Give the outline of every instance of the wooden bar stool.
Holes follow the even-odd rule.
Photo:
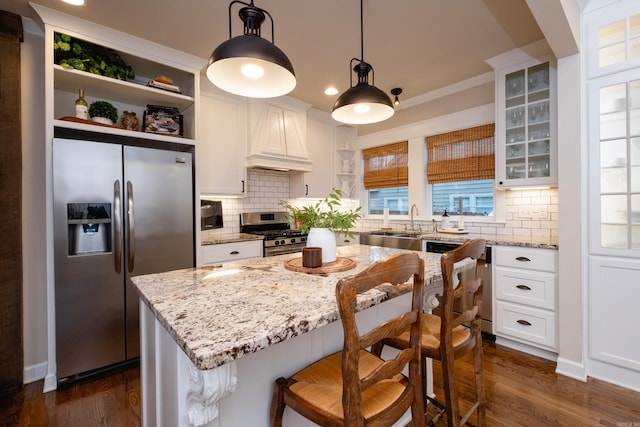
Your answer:
[[[326,357],[306,367],[289,378],[276,379],[270,414],[271,426],[280,427],[285,406],[289,407],[308,419],[322,426],[392,426],[410,407],[414,426],[424,426],[424,403],[421,367],[420,340],[422,335],[420,331],[424,280],[424,262],[416,253],[404,253],[375,263],[360,273],[341,279],[336,286],[336,296],[344,332],[344,345],[342,350]],[[357,296],[381,284],[387,283],[394,285],[405,283],[413,277],[413,283],[411,310],[396,318],[388,321],[360,336],[356,318]],[[365,349],[385,338],[397,335],[407,329],[409,345],[400,351],[395,358],[385,361]],[[408,365],[408,378],[401,371]]]
[[[437,296],[440,309],[440,316],[422,312],[422,371],[424,377],[427,358],[440,360],[442,365],[445,405],[428,396],[426,398],[441,410],[428,424],[433,425],[446,413],[448,426],[453,427],[464,425],[476,410],[478,427],[485,426],[485,398],[483,368],[481,325],[481,312],[486,249],[486,240],[476,239],[467,242],[457,248],[442,255],[441,264],[443,283],[443,294]],[[460,415],[459,399],[456,381],[455,360],[472,351],[474,362],[476,400],[468,411]],[[406,330],[396,337],[384,340],[371,348],[374,354],[380,355],[384,344],[400,349],[407,348],[410,344],[410,331]],[[459,282],[456,287],[454,268],[454,264],[467,258],[477,260],[474,271],[457,275]],[[473,294],[473,303],[471,307],[457,316],[454,312],[454,301],[469,293]],[[426,384],[425,377],[422,384]]]

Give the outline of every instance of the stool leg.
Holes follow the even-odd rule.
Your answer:
[[[486,425],[485,410],[485,393],[484,382],[483,359],[482,339],[480,337],[474,349],[474,365],[475,375],[476,395],[476,399],[479,404],[477,411],[477,423],[478,427],[483,427]]]
[[[455,358],[451,355],[443,355],[442,361],[443,381],[446,406],[447,422],[449,427],[460,427],[460,417],[458,405],[458,397],[455,373]]]
[[[270,419],[271,427],[282,427],[282,422],[283,414],[285,407],[283,395],[282,386],[287,380],[283,378],[278,378],[274,386],[274,392],[271,404],[270,411]]]

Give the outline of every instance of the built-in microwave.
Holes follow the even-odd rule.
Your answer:
[[[205,200],[201,198],[201,230],[206,230],[218,228],[223,228],[223,218],[221,201]]]

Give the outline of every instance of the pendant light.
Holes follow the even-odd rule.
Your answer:
[[[353,58],[350,62],[350,66],[357,75],[358,79],[356,86],[353,86],[352,76],[354,75],[350,73],[350,88],[340,95],[333,107],[332,117],[338,121],[349,124],[364,124],[373,123],[385,120],[391,117],[394,113],[394,109],[391,101],[388,95],[373,85],[368,84],[368,76],[371,71],[373,74],[373,67],[364,61],[363,22],[363,0],[360,1],[361,41],[361,59]],[[354,61],[358,63],[353,67]]]
[[[398,96],[399,95],[402,93],[402,89],[400,88],[394,88],[390,91],[391,93],[391,94],[395,96],[395,98],[393,102],[395,106],[398,106],[400,103]]]
[[[272,17],[268,12],[255,6],[253,0],[249,3],[235,0],[229,4],[229,39],[218,46],[213,52],[209,59],[206,74],[210,81],[218,87],[230,93],[253,98],[269,98],[285,95],[294,89],[296,85],[296,80],[293,66],[285,54],[273,42],[273,32],[274,26]],[[244,34],[236,37],[232,37],[231,8],[236,3],[244,5],[239,12],[239,16],[244,26]],[[260,37],[260,28],[266,16],[270,17],[272,41],[266,40]]]

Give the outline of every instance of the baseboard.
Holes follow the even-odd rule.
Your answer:
[[[556,373],[584,382],[586,382],[587,378],[586,366],[582,363],[578,363],[558,356],[556,369]]]
[[[43,362],[34,365],[26,366],[23,371],[23,380],[24,384],[27,384],[44,379],[47,374],[47,370],[48,362]]]
[[[57,388],[57,376],[54,374],[48,374],[45,378],[43,390],[43,392],[47,392],[56,390]]]
[[[503,337],[497,336],[496,339],[496,344],[497,344],[516,350],[546,359],[551,361],[556,362],[558,356],[556,353],[512,340]]]

